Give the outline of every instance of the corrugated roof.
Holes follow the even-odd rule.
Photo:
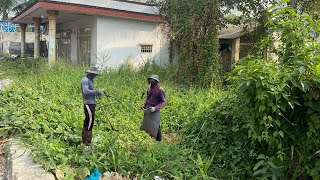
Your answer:
[[[235,39],[239,37],[244,34],[243,33],[244,29],[245,29],[244,26],[239,26],[227,25],[226,27],[220,30],[219,29],[219,33],[218,38],[221,39]],[[253,28],[249,28],[247,29],[249,32],[253,31]]]

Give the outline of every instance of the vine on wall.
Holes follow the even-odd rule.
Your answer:
[[[219,60],[219,49],[218,28],[220,16],[219,0],[167,0],[165,1],[157,2],[160,8],[160,12],[166,28],[169,30],[168,37],[171,43],[170,50],[171,48],[171,60],[176,66],[174,75],[176,80],[184,84],[206,86],[213,84],[220,87],[222,81],[221,66]]]

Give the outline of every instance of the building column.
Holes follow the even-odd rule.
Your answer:
[[[35,30],[34,31],[35,35],[34,48],[34,58],[37,59],[40,57],[40,28],[41,18],[39,17],[33,17],[34,25]]]
[[[21,58],[24,58],[25,57],[25,53],[26,39],[26,30],[27,24],[20,24],[21,30]]]
[[[77,40],[77,30],[75,27],[72,31],[71,38],[71,60],[73,65],[74,63],[74,65],[78,64],[77,60],[78,54],[77,55],[78,50],[77,52],[78,47]]]
[[[234,39],[232,43],[232,59],[233,63],[237,63],[239,61],[240,57],[240,37],[239,37],[235,39]]]
[[[49,46],[48,59],[49,65],[51,65],[55,63],[56,59],[56,21],[58,13],[58,11],[50,10],[48,10],[47,13],[49,16]]]

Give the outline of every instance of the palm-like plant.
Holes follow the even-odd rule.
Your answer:
[[[19,13],[27,7],[36,1],[37,0],[0,0],[0,15],[2,18],[2,20],[9,20],[9,14],[10,14],[14,15]]]
[[[0,3],[0,9],[1,13],[0,11],[2,18],[2,20],[8,20],[9,13],[10,13],[12,8],[16,5],[17,1],[18,0],[1,0]]]
[[[20,3],[13,8],[12,10],[15,14],[19,14],[21,12],[26,8],[35,2],[37,0],[24,0],[24,2]]]

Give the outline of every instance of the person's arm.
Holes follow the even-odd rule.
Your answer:
[[[100,93],[96,90],[90,90],[89,87],[89,82],[88,80],[84,80],[80,83],[82,84],[82,89],[83,95],[88,96],[98,96],[99,94]]]
[[[166,98],[164,90],[161,88],[159,89],[160,93],[160,98],[161,98],[160,102],[156,107],[155,105],[155,110],[160,110],[166,103]]]

